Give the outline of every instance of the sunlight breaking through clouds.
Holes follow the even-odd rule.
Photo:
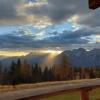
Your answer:
[[[100,34],[96,35],[92,35],[88,37],[89,43],[100,43]]]
[[[80,17],[78,16],[80,15],[76,15],[72,16],[72,17],[68,19],[68,22],[75,23],[76,24]]]
[[[81,0],[83,1],[77,0],[78,1],[70,0],[0,0],[0,45],[0,49],[4,48],[11,49],[17,49],[15,48],[22,49],[31,49],[50,48],[55,48],[57,47],[70,49],[78,47],[82,47],[80,46],[84,45],[84,47],[89,47],[90,44],[92,46],[89,48],[99,47],[100,41],[100,22],[99,18],[100,14],[99,12],[100,8],[94,11],[89,10],[87,0]]]
[[[28,54],[28,52],[22,51],[0,51],[0,56],[12,57],[13,56],[24,56]]]

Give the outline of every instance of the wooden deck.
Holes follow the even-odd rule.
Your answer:
[[[80,91],[81,93],[81,100],[89,100],[89,91],[93,90],[92,89],[100,87],[100,79],[91,79],[89,80],[84,80],[68,81],[56,82],[52,82],[48,83],[49,84],[47,86],[43,87],[36,88],[32,89],[28,89],[17,91],[9,92],[5,93],[1,93],[0,96],[0,100],[39,100],[41,98],[50,97],[48,96],[58,95],[62,93],[64,93],[76,91]],[[40,83],[43,84],[47,84],[47,83]],[[55,85],[52,85],[53,84]]]

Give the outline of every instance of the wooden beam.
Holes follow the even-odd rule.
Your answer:
[[[93,9],[98,9],[96,8],[100,7],[100,0],[89,0],[89,8],[95,10]]]

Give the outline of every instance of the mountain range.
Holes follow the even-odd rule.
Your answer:
[[[60,62],[61,60],[60,58],[64,55],[65,55],[69,62],[73,67],[77,66],[78,67],[87,67],[96,66],[100,67],[100,49],[96,49],[90,50],[88,51],[82,48],[78,48],[80,49],[67,50],[63,52],[62,53],[57,55],[53,57],[52,56],[51,58],[49,53],[38,53],[36,54],[32,53],[32,52],[25,56],[17,57],[11,57],[5,58],[5,57],[1,59],[0,60],[2,63],[4,67],[9,67],[12,61],[15,61],[15,63],[18,59],[19,57],[21,60],[25,60],[24,59],[28,61],[28,63],[30,63],[32,65],[36,63],[37,63],[41,66],[43,67],[47,66],[50,67],[54,64]]]
[[[72,66],[83,67],[99,66],[100,66],[100,49],[96,49],[90,50],[89,51],[82,48],[78,48],[80,49],[75,49],[71,51],[70,50],[62,52],[63,53],[58,56],[66,55],[69,61]]]

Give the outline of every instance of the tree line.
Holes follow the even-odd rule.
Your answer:
[[[20,84],[31,83],[35,83],[51,81],[56,81],[73,80],[77,79],[94,78],[99,78],[100,76],[100,68],[98,67],[87,67],[89,68],[83,67],[71,67],[68,62],[64,59],[62,59],[62,62],[58,65],[53,65],[52,68],[45,67],[44,69],[36,63],[37,64],[32,65],[27,62],[27,60],[21,61],[19,58],[17,62],[12,61],[12,62],[9,69],[3,69],[2,64],[1,62],[0,65],[0,84],[6,84],[13,85]]]

